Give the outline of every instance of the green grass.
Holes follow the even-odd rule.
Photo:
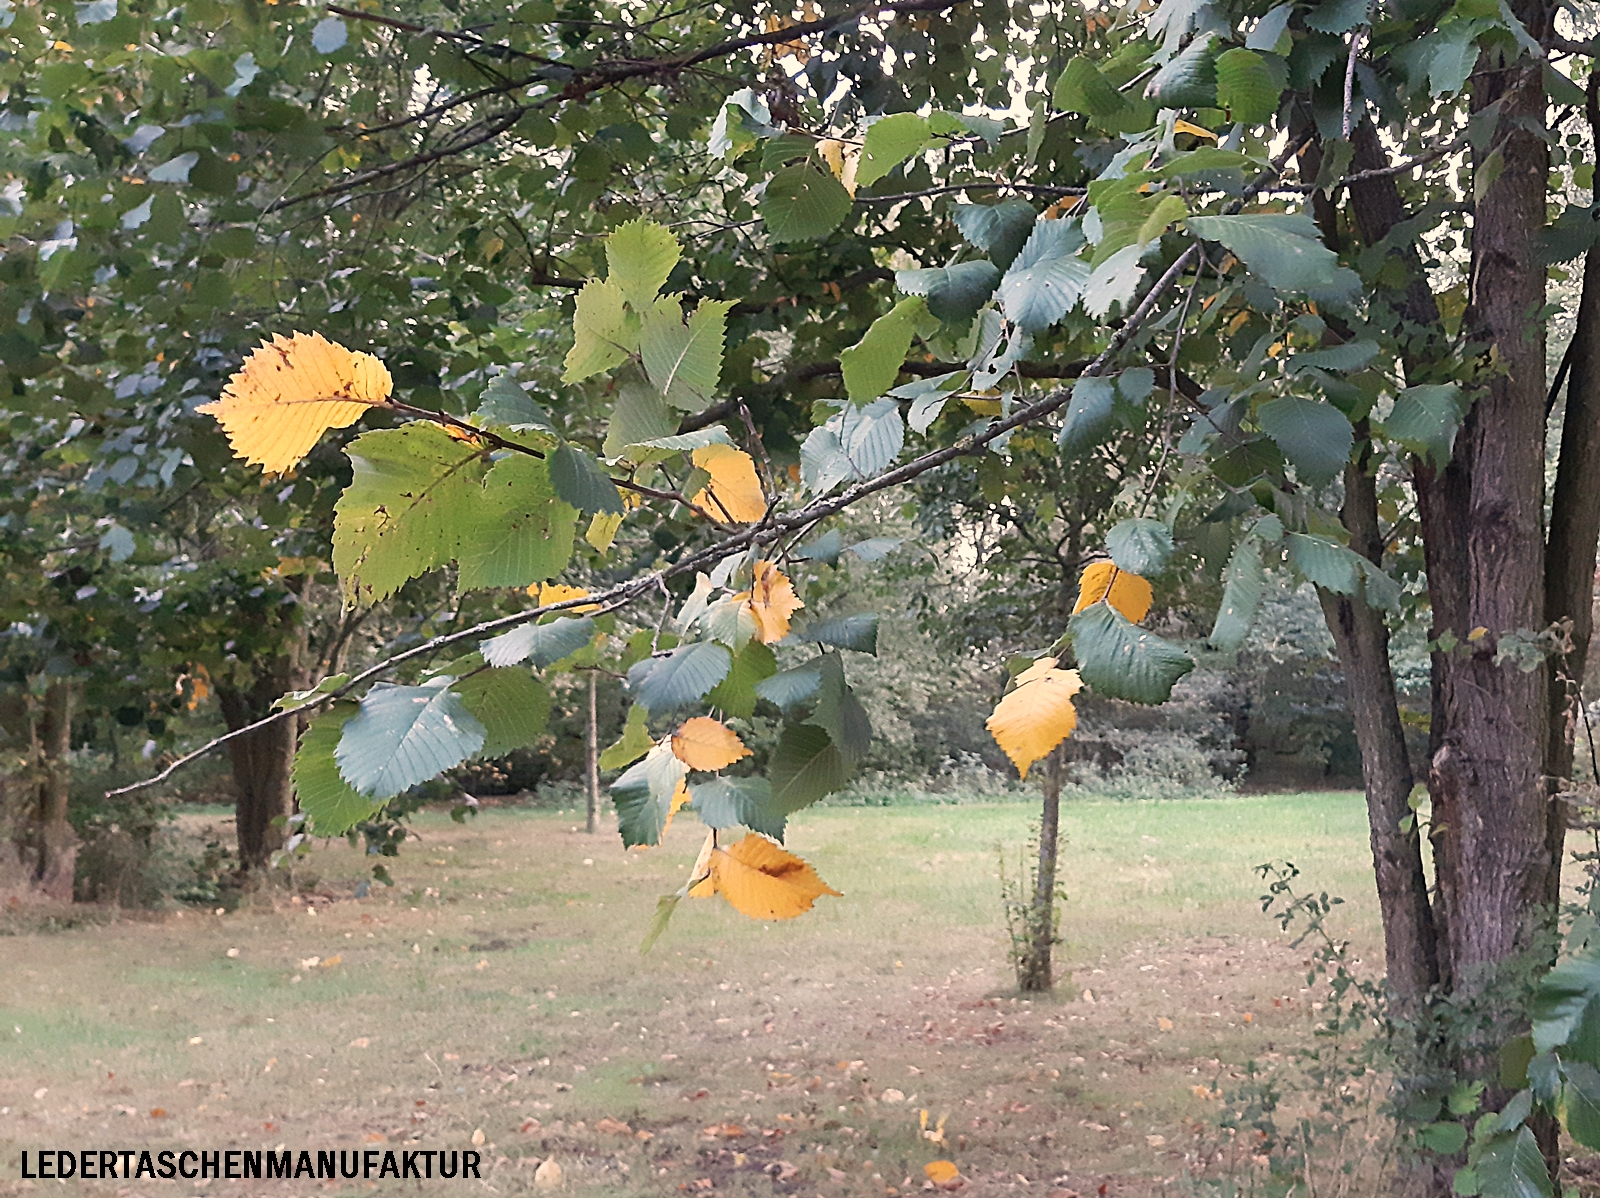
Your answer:
[[[845,895],[788,924],[748,922],[718,900],[686,901],[651,956],[636,953],[658,896],[681,885],[704,831],[685,818],[659,849],[624,854],[614,835],[585,836],[569,814],[490,810],[465,827],[428,814],[392,870],[397,886],[351,898],[365,862],[341,842],[317,850],[304,869],[319,875],[315,916],[279,896],[221,916],[198,910],[0,940],[0,1162],[55,1144],[248,1147],[470,1147],[478,1129],[500,1194],[532,1193],[535,1164],[557,1159],[571,1188],[661,1194],[705,1180],[719,1193],[773,1193],[766,1167],[800,1170],[779,1192],[885,1194],[941,1154],[973,1177],[1065,1178],[1085,1193],[1108,1177],[1119,1194],[1151,1192],[1177,1168],[1170,1145],[1209,1110],[1194,1086],[1252,1057],[1273,1055],[1306,1033],[1302,956],[1259,910],[1258,862],[1289,858],[1308,887],[1345,896],[1338,929],[1366,952],[1378,942],[1364,809],[1356,794],[1305,794],[1166,803],[1071,803],[1063,813],[1063,978],[1055,996],[1027,1003],[1012,992],[999,896],[999,854],[1023,847],[1033,810],[1024,804],[815,809],[793,822],[787,842]],[[920,1110],[948,1119],[944,1144],[922,1138]],[[614,1119],[651,1138],[595,1130],[599,1119]],[[117,1192],[78,1182],[84,1195]]]

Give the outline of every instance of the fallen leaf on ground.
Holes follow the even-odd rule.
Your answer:
[[[631,1127],[625,1122],[608,1117],[603,1117],[594,1123],[594,1130],[603,1134],[629,1136],[633,1134]]]
[[[924,1173],[934,1185],[946,1189],[958,1188],[962,1180],[958,1167],[951,1161],[940,1159],[931,1162],[924,1166]]]
[[[558,1163],[552,1158],[548,1158],[537,1167],[534,1176],[534,1186],[539,1189],[549,1189],[561,1187],[563,1180],[562,1170]]]

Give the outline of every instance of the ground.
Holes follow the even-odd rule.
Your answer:
[[[1215,1093],[1249,1060],[1276,1061],[1309,1035],[1306,953],[1261,912],[1258,862],[1292,859],[1309,887],[1344,896],[1336,928],[1369,957],[1379,943],[1363,805],[1356,794],[1310,794],[1171,803],[1073,803],[1063,815],[1064,944],[1056,994],[1025,1000],[1013,990],[1000,896],[1001,855],[1012,870],[1029,832],[1027,805],[815,809],[792,822],[787,842],[841,892],[792,923],[753,923],[717,899],[685,901],[650,955],[637,953],[659,896],[681,885],[704,831],[680,818],[660,849],[625,853],[613,835],[585,835],[571,814],[491,809],[463,826],[426,814],[392,870],[395,886],[363,888],[364,861],[341,842],[321,848],[301,867],[305,896],[259,899],[235,909],[124,915],[52,931],[15,921],[0,948],[0,1191],[117,1196],[465,1193],[462,1181],[20,1181],[21,1151],[59,1148],[367,1150],[476,1150],[489,1192],[886,1197],[924,1188],[930,1162],[953,1161],[969,1194],[1176,1194],[1189,1147],[1216,1119]]]

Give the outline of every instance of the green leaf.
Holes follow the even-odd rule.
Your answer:
[[[1223,574],[1224,592],[1209,641],[1213,648],[1223,652],[1236,652],[1250,631],[1264,594],[1267,580],[1259,540],[1253,536],[1246,536],[1234,549]]]
[[[301,691],[290,691],[272,703],[272,711],[287,711],[300,709],[320,697],[338,690],[349,682],[349,673],[339,673],[324,677],[311,688]]]
[[[1298,533],[1285,533],[1285,542],[1291,566],[1314,585],[1336,594],[1351,595],[1355,593],[1361,570],[1361,557],[1346,547],[1321,537]]]
[[[1246,48],[1257,51],[1268,52],[1279,52],[1279,43],[1288,29],[1288,24],[1294,10],[1292,2],[1276,6],[1269,10],[1256,25],[1246,39]]]
[[[1057,439],[1062,454],[1076,456],[1098,444],[1111,425],[1116,392],[1113,380],[1102,376],[1083,376],[1075,381]]]
[[[1480,1193],[1488,1198],[1553,1198],[1553,1188],[1538,1144],[1531,1129],[1523,1125],[1513,1134],[1498,1136],[1477,1153],[1473,1166]]]
[[[1564,1061],[1562,1068],[1565,1080],[1560,1093],[1559,1113],[1562,1124],[1575,1141],[1591,1149],[1600,1148],[1600,1072],[1588,1063],[1579,1061]]]
[[[773,650],[759,641],[751,640],[734,656],[728,674],[705,697],[707,704],[731,717],[749,719],[754,715],[758,696],[757,688],[760,683],[777,673],[777,660]]]
[[[857,181],[860,186],[870,186],[906,160],[926,148],[931,136],[929,124],[926,118],[908,112],[890,115],[873,122],[867,129],[862,153],[857,170]]]
[[[1305,17],[1305,24],[1310,29],[1329,34],[1341,34],[1346,33],[1367,23],[1369,11],[1369,0],[1322,0],[1322,2],[1309,10]]]
[[[1460,400],[1460,388],[1454,383],[1421,385],[1405,388],[1396,398],[1392,411],[1381,427],[1386,435],[1414,452],[1431,458],[1440,470],[1449,463],[1453,454],[1453,444],[1463,418]]]
[[[639,324],[637,316],[625,310],[625,296],[621,288],[610,281],[591,280],[577,293],[573,325],[574,343],[564,359],[563,382],[577,382],[621,364],[638,348]]]
[[[1108,604],[1101,601],[1072,616],[1068,626],[1081,677],[1085,683],[1103,695],[1143,704],[1158,704],[1167,701],[1176,682],[1195,667],[1194,661],[1180,649],[1133,624]]]
[[[293,780],[298,807],[309,817],[312,829],[317,835],[341,836],[382,809],[383,803],[359,794],[341,776],[334,756],[345,724],[359,712],[356,702],[342,701],[333,704],[313,720],[301,737],[293,766]]]
[[[625,847],[658,844],[670,812],[671,797],[688,773],[688,767],[673,754],[668,740],[650,749],[643,759],[634,764],[611,784],[610,791],[618,814],[619,828]]]
[[[1145,95],[1163,108],[1188,109],[1215,107],[1218,103],[1216,53],[1218,40],[1215,34],[1203,33],[1193,39],[1184,50],[1165,64],[1149,82]]]
[[[519,432],[532,431],[556,435],[549,413],[507,372],[502,372],[491,381],[480,397],[478,409],[472,421],[480,427],[500,427]]]
[[[624,509],[619,492],[611,477],[592,455],[564,440],[548,457],[548,475],[555,494],[563,501],[585,515],[592,515],[601,512],[622,516]]]
[[[1121,115],[1129,106],[1126,100],[1089,59],[1077,55],[1068,62],[1055,84],[1052,99],[1056,108],[1103,120]]]
[[[946,267],[896,271],[896,286],[901,292],[924,297],[929,312],[944,323],[966,325],[993,293],[1000,277],[999,269],[986,259],[976,259]]]
[[[647,219],[637,219],[617,227],[606,239],[607,281],[619,288],[627,302],[638,312],[652,303],[678,261],[681,251],[675,236],[665,228]]]
[[[495,463],[474,496],[474,508],[456,516],[460,532],[458,586],[460,591],[498,587],[523,587],[559,576],[570,559],[576,533],[577,516],[573,508],[557,496],[551,480],[551,462],[515,452]]]
[[[692,799],[691,805],[701,820],[710,827],[719,829],[742,826],[782,842],[787,815],[775,809],[771,783],[767,778],[745,777],[716,777],[688,786]]]
[[[755,690],[759,697],[775,704],[787,715],[793,714],[796,710],[812,703],[817,696],[821,682],[821,667],[819,658],[772,675],[756,685]]]
[[[641,463],[664,460],[676,452],[687,452],[712,444],[731,444],[735,443],[722,425],[713,425],[692,432],[652,438],[628,446],[630,458]]]
[[[1379,345],[1373,340],[1355,340],[1318,350],[1294,355],[1288,360],[1287,367],[1289,373],[1296,374],[1311,368],[1333,371],[1354,371],[1365,367],[1379,351]]]
[[[1037,220],[1029,238],[998,284],[997,297],[1007,317],[1021,329],[1030,332],[1044,329],[1060,320],[1078,301],[1090,276],[1090,263],[1076,256],[1085,240],[1076,219]]]
[[[812,804],[844,785],[847,771],[840,753],[825,730],[813,724],[787,724],[771,757],[768,770],[772,791],[773,809],[786,816]]]
[[[1359,291],[1360,279],[1354,272],[1338,265],[1337,255],[1322,243],[1315,225],[1306,214],[1253,214],[1188,217],[1186,225],[1194,234],[1206,240],[1218,242],[1244,262],[1248,269],[1275,290],[1301,293],[1333,300],[1347,300]]]
[[[876,612],[837,618],[813,624],[787,638],[797,643],[813,642],[876,655],[880,617]]]
[[[1340,475],[1349,458],[1354,439],[1353,429],[1344,414],[1330,404],[1295,396],[1284,396],[1264,404],[1257,412],[1257,422],[1295,467],[1300,482],[1318,488]]]
[[[1171,531],[1162,521],[1146,518],[1122,520],[1110,529],[1106,537],[1107,550],[1118,568],[1140,576],[1151,577],[1161,572],[1174,549]]]
[[[623,768],[648,752],[654,744],[647,727],[648,713],[642,704],[634,703],[630,707],[623,732],[618,740],[601,752],[598,763],[601,769],[609,771]]]
[[[1379,611],[1399,612],[1401,596],[1400,586],[1378,566],[1356,554],[1362,572],[1364,600],[1371,607]]]
[[[898,302],[890,312],[876,319],[858,343],[840,353],[840,365],[847,392],[853,404],[862,404],[878,398],[892,387],[904,362],[921,317],[927,310],[925,302],[918,294]]]
[[[527,623],[481,643],[480,648],[486,662],[493,667],[507,667],[529,659],[536,669],[543,669],[589,645],[593,637],[594,625],[591,618],[559,617],[548,623]]]
[[[341,775],[359,793],[381,799],[390,798],[457,765],[481,751],[486,739],[485,727],[468,712],[459,695],[447,688],[453,679],[445,675],[421,686],[402,686],[379,683],[361,700],[361,712],[345,725],[335,754]]]
[[[479,449],[452,438],[432,422],[416,422],[397,429],[363,433],[345,449],[353,470],[352,480],[334,507],[333,563],[342,583],[347,603],[375,604],[393,593],[407,581],[446,564],[455,557],[463,530],[479,517],[483,501],[484,464]]]
[[[836,653],[824,653],[817,661],[819,672],[819,686],[812,713],[805,723],[823,728],[836,748],[846,768],[851,768],[870,750],[871,728],[868,715],[846,682],[840,656]]]
[[[1468,1129],[1464,1124],[1457,1122],[1439,1122],[1425,1125],[1417,1129],[1416,1137],[1419,1145],[1427,1150],[1444,1155],[1453,1155],[1459,1152],[1467,1145]]]
[[[678,905],[687,893],[686,889],[659,897],[656,910],[646,934],[639,945],[639,953],[643,955],[649,952],[667,929]]]
[[[722,366],[726,316],[734,301],[702,299],[685,323],[677,298],[668,296],[646,310],[640,335],[640,350],[647,375],[668,404],[688,412],[707,406],[717,386]]]
[[[1600,960],[1591,955],[1570,957],[1560,962],[1539,980],[1530,1008],[1534,1046],[1540,1054],[1563,1046],[1577,1030],[1591,1002],[1600,999]]]
[[[732,657],[723,645],[710,642],[697,642],[677,648],[663,657],[645,659],[629,671],[628,686],[653,716],[701,699],[728,675]]]
[[[850,213],[852,206],[851,196],[830,172],[802,163],[783,168],[769,181],[758,208],[771,236],[779,243],[818,239],[836,229]]]
[[[886,398],[857,407],[847,408],[838,418],[837,434],[840,449],[858,478],[870,478],[881,472],[899,455],[904,443],[904,426],[897,401]]]
[[[466,709],[484,728],[485,740],[477,755],[492,761],[532,743],[546,727],[551,709],[550,695],[528,670],[519,668],[499,669],[490,668],[458,680],[452,687]]]
[[[1036,212],[1030,204],[1020,199],[1008,199],[993,205],[959,204],[950,209],[952,216],[962,235],[968,243],[987,253],[998,269],[1006,271],[1028,240],[1036,220]]]
[[[670,456],[672,450],[662,449],[653,452],[640,447],[659,438],[670,438],[675,434],[679,421],[653,387],[635,382],[624,384],[619,388],[602,450],[606,458],[614,460],[624,458],[637,464],[664,459]]]
[[[1235,47],[1222,53],[1215,61],[1216,95],[1218,104],[1228,110],[1231,119],[1236,123],[1257,124],[1271,120],[1279,106],[1280,86],[1262,57],[1253,50]]]

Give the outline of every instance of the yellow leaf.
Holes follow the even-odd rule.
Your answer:
[[[819,878],[812,866],[763,837],[752,833],[726,850],[718,848],[710,852],[707,864],[709,878],[689,891],[692,897],[705,897],[719,892],[736,909],[750,918],[776,920],[794,918],[808,910],[822,894],[841,896]]]
[[[837,139],[827,139],[817,142],[817,152],[851,197],[855,196],[857,187],[856,178],[861,151],[860,146],[850,146]]]
[[[671,825],[674,817],[679,810],[690,801],[691,797],[684,780],[680,779],[674,792],[671,797],[668,815],[662,826],[661,837],[664,837]]]
[[[957,1180],[961,1176],[958,1167],[951,1161],[940,1159],[931,1162],[924,1166],[925,1175],[935,1186],[944,1187]]]
[[[623,515],[598,511],[592,518],[584,539],[603,555],[607,553],[623,520]]]
[[[1044,757],[1075,730],[1077,718],[1072,699],[1083,686],[1077,671],[1056,669],[1056,658],[1048,657],[1040,660],[1018,677],[1016,687],[1001,699],[986,723],[991,734],[1025,779],[1032,764]]]
[[[1476,642],[1483,639],[1488,634],[1488,629],[1484,626],[1479,626],[1472,629],[1468,634],[1466,639],[1470,642]]]
[[[197,409],[214,416],[223,428],[236,455],[270,473],[283,473],[303,457],[327,429],[349,426],[369,407],[384,404],[392,390],[392,379],[384,364],[371,354],[353,352],[316,334],[296,333],[288,337],[279,336],[257,348],[231,378],[219,399]]]
[[[767,507],[751,456],[734,447],[719,442],[692,451],[693,463],[711,475],[710,483],[694,497],[693,502],[719,520],[749,523],[761,520],[766,515]]]
[[[540,607],[588,596],[590,592],[584,588],[562,584],[542,583],[527,587],[527,592],[531,597],[535,597]],[[591,604],[562,610],[566,614],[576,614],[595,610],[599,606]]]
[[[1181,133],[1186,133],[1213,141],[1217,141],[1217,134],[1203,127],[1180,118],[1174,124],[1173,130],[1174,134]]]
[[[1153,598],[1152,588],[1148,582],[1140,576],[1119,570],[1109,561],[1098,561],[1087,566],[1081,575],[1079,594],[1074,614],[1106,598],[1109,589],[1109,604],[1132,622],[1138,623],[1148,614]]]
[[[763,560],[755,563],[752,590],[745,594],[746,603],[756,621],[757,637],[761,642],[769,644],[779,642],[788,634],[790,616],[805,606],[795,593],[791,580],[781,572],[773,562]]]
[[[710,861],[712,853],[716,850],[716,831],[708,831],[694,866],[690,874],[690,879],[693,884],[687,892],[690,897],[712,897],[716,892],[714,883],[710,875]]]
[[[701,716],[688,719],[673,735],[671,741],[673,753],[693,770],[719,770],[751,754],[736,733],[714,718]]]

